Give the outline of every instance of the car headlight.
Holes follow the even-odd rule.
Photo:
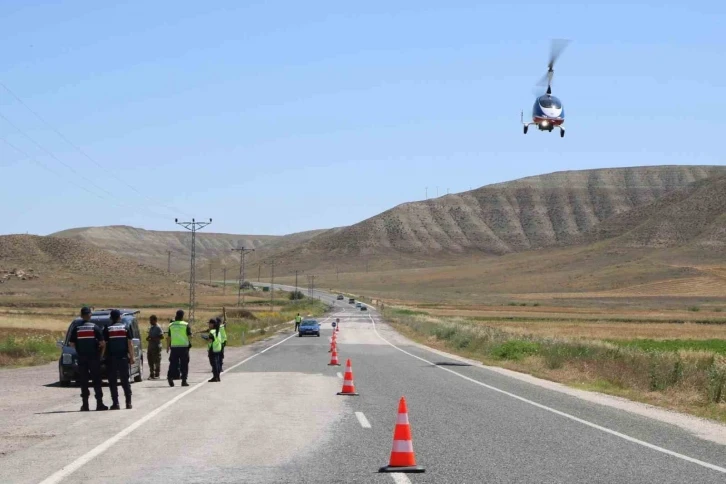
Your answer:
[[[65,365],[71,365],[73,360],[72,355],[68,353],[63,353],[62,356],[62,363]]]

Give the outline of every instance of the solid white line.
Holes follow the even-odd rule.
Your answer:
[[[343,377],[343,375],[340,371],[339,373],[338,371],[337,376],[342,379]]]
[[[396,484],[411,484],[411,482],[407,476],[403,473],[392,473],[390,474]]]
[[[550,412],[628,441],[662,453],[690,462],[715,471],[726,474],[726,468],[722,467],[687,456],[629,436],[555,409],[479,381],[461,374],[453,370],[437,365],[423,358],[408,352],[398,347],[382,337],[375,326],[375,321],[371,318],[375,332],[382,340],[394,348],[401,352],[426,363],[433,365],[442,370],[448,372],[466,380],[494,391],[508,396],[546,411]]]
[[[204,380],[168,401],[118,433],[69,464],[39,483],[42,484],[55,484],[60,482],[74,472],[93,459],[107,450],[120,440],[140,427],[148,421],[180,400],[198,389],[208,382]],[[243,360],[227,369],[222,373],[225,373],[245,363],[255,357],[285,342],[296,335],[296,332],[286,338]]]
[[[360,424],[363,428],[371,428],[371,424],[362,412],[355,412],[355,414]]]

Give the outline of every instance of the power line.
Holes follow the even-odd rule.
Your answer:
[[[196,251],[195,247],[196,239],[196,231],[212,223],[212,219],[210,217],[209,222],[196,222],[193,217],[191,222],[180,222],[175,218],[175,223],[192,232],[191,245],[191,257],[190,280],[189,320],[190,324],[194,322],[195,301],[196,265]]]
[[[237,305],[240,306],[240,300],[243,295],[242,290],[242,285],[245,279],[245,257],[247,252],[255,251],[255,249],[240,247],[241,248],[232,249],[232,251],[240,252],[240,269],[239,273],[238,286],[238,300]],[[244,300],[242,305],[244,307]]]
[[[187,216],[191,216],[182,211],[151,198],[139,190],[131,184],[123,180],[112,171],[100,163],[92,157],[80,147],[71,141],[49,122],[38,113],[31,108],[16,94],[6,85],[0,81],[0,85],[17,101],[50,129],[54,132],[69,145],[79,152],[83,156],[105,172],[109,174],[118,181],[126,186],[149,201],[164,207],[172,212],[177,212]]]
[[[78,172],[77,170],[57,157],[50,151],[25,132],[3,114],[0,111],[0,117],[4,120],[24,137],[37,146],[42,151],[76,175],[78,177],[86,181],[86,182],[105,194],[106,197],[93,194],[102,198],[107,198],[115,201],[118,197],[112,193],[96,184],[92,180]],[[115,206],[119,207],[124,206],[138,213],[140,209],[118,201]],[[154,217],[167,219],[166,217],[153,211],[147,207],[146,214],[153,214]],[[18,151],[25,154],[27,157],[32,158],[27,153],[12,145],[7,140],[3,140],[9,145]],[[86,187],[85,191],[89,191]]]

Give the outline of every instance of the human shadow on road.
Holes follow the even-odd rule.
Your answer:
[[[467,367],[472,366],[471,364],[458,362],[435,362],[432,366],[446,366],[463,367]]]
[[[53,382],[55,383],[50,383],[42,385],[45,387],[52,388],[56,388],[73,389],[78,387],[77,385],[73,385],[65,386],[61,385],[60,382]]]
[[[56,414],[75,413],[80,413],[80,410],[68,410],[62,411],[64,410],[60,410],[56,411],[40,412],[33,413],[36,415],[47,415]]]

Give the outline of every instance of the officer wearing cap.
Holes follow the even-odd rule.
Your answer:
[[[167,375],[169,386],[174,387],[174,382],[172,376],[178,371],[180,371],[182,381],[181,386],[189,386],[187,382],[189,359],[189,349],[191,346],[190,338],[192,334],[188,323],[184,319],[184,310],[178,310],[174,321],[169,324],[167,343],[167,353],[171,352],[169,359],[170,364]]]
[[[88,381],[92,379],[95,395],[97,411],[109,410],[103,402],[102,386],[100,364],[102,354],[105,348],[105,342],[100,328],[91,321],[91,309],[84,306],[81,310],[82,323],[75,325],[69,339],[70,346],[76,349],[78,360],[78,380],[81,387],[82,406],[80,411],[89,411],[89,399],[90,395]]]
[[[109,386],[112,398],[112,402],[111,410],[120,410],[118,398],[118,381],[119,379],[124,392],[126,409],[132,409],[130,379],[129,370],[129,365],[135,363],[134,353],[134,349],[132,341],[133,337],[131,333],[121,319],[121,312],[115,309],[110,312],[111,323],[105,327],[103,333],[106,344],[106,352],[108,356],[106,363]]]

